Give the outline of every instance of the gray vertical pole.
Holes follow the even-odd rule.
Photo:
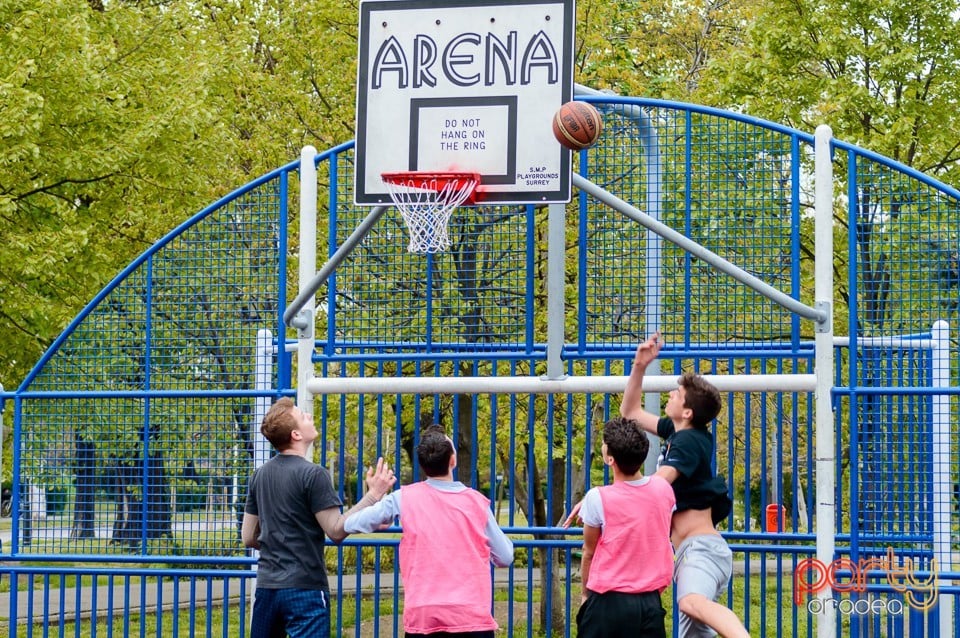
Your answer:
[[[933,521],[934,555],[939,573],[952,571],[951,528],[950,524],[953,482],[951,476],[952,459],[949,405],[950,395],[939,394],[932,397],[933,445]],[[934,343],[932,354],[932,386],[947,388],[950,384],[950,346],[949,327],[947,321],[939,320],[933,324],[932,336]],[[945,637],[952,635],[953,621],[953,596],[942,596],[939,600],[939,617],[940,635]]]
[[[562,357],[562,349],[564,345],[565,283],[565,203],[548,205],[548,257],[547,280],[547,379],[555,380],[565,378]]]
[[[259,391],[270,391],[272,387],[272,373],[274,357],[272,332],[268,329],[260,329],[257,333],[255,351],[255,365],[254,388]],[[264,464],[269,458],[270,444],[260,432],[260,425],[271,404],[271,398],[267,396],[256,396],[250,435],[254,445],[253,467],[258,468]],[[283,344],[280,344],[276,357],[283,356]]]
[[[317,173],[315,159],[317,152],[313,146],[307,146],[302,149],[300,163],[300,232],[299,291],[307,290],[316,273],[317,201]],[[307,388],[307,382],[313,377],[314,327],[315,296],[311,295],[298,315],[306,320],[298,330],[297,369],[297,402],[300,409],[309,414],[313,414],[313,395]],[[312,448],[308,453],[308,459],[312,459]]]
[[[824,313],[815,330],[815,365],[816,387],[815,395],[816,535],[817,559],[824,565],[830,565],[834,558],[836,505],[835,500],[836,473],[835,426],[832,405],[832,384],[834,369],[832,315],[833,275],[833,177],[831,151],[832,129],[822,124],[815,130],[815,307]],[[817,616],[817,638],[834,638],[836,634],[836,617],[827,601],[833,594],[829,587],[816,594],[827,613]]]
[[[255,366],[254,389],[259,390],[270,390],[272,386],[273,340],[272,332],[267,329],[260,329],[257,333],[255,348]],[[255,470],[264,464],[269,459],[270,444],[260,432],[259,427],[270,405],[270,398],[263,396],[256,397],[250,435],[253,443],[253,466]],[[256,582],[255,576],[250,582],[248,594],[248,610],[247,627],[252,625],[253,608],[255,602]],[[260,553],[256,550],[251,550],[251,555],[254,559],[258,559]],[[276,356],[284,356],[282,342]],[[252,569],[257,572],[256,562]]]
[[[636,115],[643,150],[644,172],[646,183],[646,200],[647,214],[656,221],[661,221],[661,174],[659,143],[657,133],[649,118],[642,110],[636,108]],[[646,235],[645,314],[645,325],[649,335],[662,328],[662,309],[661,305],[662,291],[661,281],[662,237],[648,228]],[[656,473],[659,453],[659,439],[654,434],[647,433],[650,443],[648,455],[644,465],[646,475]],[[656,414],[660,413],[660,393],[645,393],[644,402],[644,410]],[[660,360],[656,359],[649,367],[649,374],[657,375],[661,372]]]
[[[611,107],[611,111],[635,122],[641,143],[643,155],[643,166],[646,188],[646,215],[659,222],[661,217],[661,191],[662,175],[658,135],[650,117],[637,105],[616,105]],[[662,327],[661,257],[662,237],[648,228],[646,239],[647,258],[645,282],[645,303],[644,307],[645,327],[648,334],[652,334]],[[647,434],[651,446],[643,468],[646,474],[655,473],[659,451],[659,439],[654,434]],[[660,393],[649,392],[644,395],[644,410],[656,414],[660,414]],[[575,90],[576,95],[604,96],[615,95],[611,92],[600,91],[577,83]],[[660,362],[658,358],[649,365],[647,375],[660,375]]]

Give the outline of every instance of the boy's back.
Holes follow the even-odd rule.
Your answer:
[[[644,476],[642,469],[649,447],[648,439],[632,419],[614,418],[604,424],[601,456],[613,475],[613,484],[591,489],[584,498],[580,512],[584,525],[584,539],[581,566],[581,576],[584,584],[581,607],[577,617],[578,635],[582,638],[630,638],[639,634],[651,638],[666,638],[664,618],[665,614],[660,595],[671,581],[673,566],[673,549],[669,539],[675,500],[671,483],[659,476]]]
[[[586,587],[592,592],[618,591],[628,593],[661,592],[671,583],[673,566],[673,552],[669,540],[671,519],[674,503],[673,489],[667,481],[656,475],[635,481],[624,481],[591,489],[585,498],[582,513],[584,524],[602,528]]]

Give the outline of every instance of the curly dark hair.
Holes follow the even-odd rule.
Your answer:
[[[422,430],[419,443],[416,449],[417,456],[420,467],[427,477],[443,476],[448,472],[450,459],[454,452],[453,445],[439,425],[432,425]]]
[[[612,456],[621,472],[628,475],[636,474],[646,459],[649,449],[649,442],[639,423],[633,419],[622,417],[617,417],[605,422],[603,429],[603,441],[607,447],[607,453]]]

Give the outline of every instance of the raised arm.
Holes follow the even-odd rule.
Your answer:
[[[621,416],[632,419],[638,422],[644,431],[656,434],[659,415],[646,411],[643,407],[643,379],[648,365],[658,356],[663,344],[660,333],[656,332],[638,346],[636,351],[628,380],[620,407]]]

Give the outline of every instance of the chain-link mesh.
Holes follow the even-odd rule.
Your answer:
[[[254,397],[231,396],[230,391],[251,390],[258,329],[275,329],[282,307],[277,284],[284,266],[279,240],[282,207],[280,177],[242,194],[202,218],[163,245],[151,250],[78,322],[29,383],[28,391],[43,394],[24,400],[20,422],[21,529],[19,550],[28,553],[128,553],[162,555],[241,555],[238,523],[252,462]]]

